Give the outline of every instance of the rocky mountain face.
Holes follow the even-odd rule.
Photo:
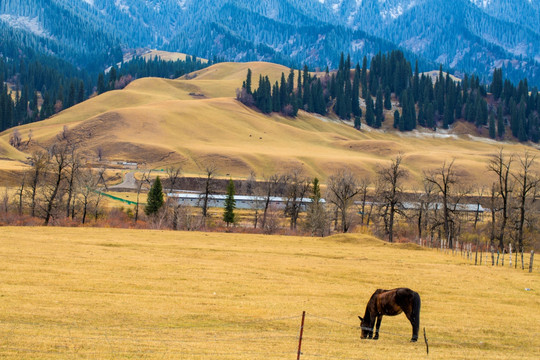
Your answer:
[[[0,5],[0,33],[11,42],[60,57],[79,66],[101,66],[119,56],[119,48],[149,47],[189,53],[208,58],[217,57],[235,61],[268,60],[288,65],[337,66],[340,52],[350,53],[353,61],[361,61],[362,57],[397,48],[404,49],[411,60],[418,58],[423,68],[437,67],[440,62],[447,69],[456,73],[465,72],[475,73],[488,80],[494,67],[503,67],[505,75],[515,81],[527,76],[530,84],[540,85],[540,0],[534,0],[345,0],[90,0],[4,0]],[[5,48],[7,41],[0,45],[0,52],[6,56],[15,56]]]

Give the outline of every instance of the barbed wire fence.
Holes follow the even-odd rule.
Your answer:
[[[336,345],[351,345],[356,342],[360,342],[360,324],[353,324],[306,312],[304,326],[301,325],[302,314],[272,318],[204,325],[187,325],[168,327],[107,327],[101,328],[77,323],[49,324],[29,322],[0,322],[0,330],[3,340],[0,346],[0,357],[36,357],[40,358],[62,356],[73,358],[142,358],[163,359],[169,358],[202,359],[231,359],[248,356],[253,359],[336,359],[363,360],[371,357],[366,353],[354,357],[341,355],[339,349],[335,349]],[[383,335],[401,338],[407,343],[408,336],[380,330]],[[26,340],[21,342],[13,340],[24,333]],[[35,333],[36,337],[28,337],[28,332]],[[302,344],[301,353],[299,345]]]

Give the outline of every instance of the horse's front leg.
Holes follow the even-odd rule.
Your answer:
[[[373,338],[373,340],[377,340],[379,337],[379,331],[382,319],[382,315],[378,315],[377,318],[376,326],[375,335]]]

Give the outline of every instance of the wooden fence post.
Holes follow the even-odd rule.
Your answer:
[[[301,323],[300,333],[299,338],[299,343],[298,347],[297,360],[300,360],[301,352],[301,347],[303,334],[305,315],[306,311],[303,311]]]
[[[535,250],[531,250],[531,254],[529,266],[529,272],[532,272],[533,268],[534,251]]]
[[[481,247],[480,254],[480,265],[482,265],[483,250]]]
[[[491,252],[492,266],[496,265],[495,264],[494,251],[493,246],[492,245],[491,248]]]
[[[512,263],[512,245],[510,242],[509,247],[509,265],[511,269]]]

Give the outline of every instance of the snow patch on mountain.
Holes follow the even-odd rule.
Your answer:
[[[492,0],[470,0],[472,3],[478,7],[481,7],[485,8],[492,3]],[[531,0],[528,1],[531,2]]]
[[[42,25],[39,21],[37,17],[32,18],[24,16],[20,16],[5,14],[0,15],[0,19],[8,24],[12,27],[17,29],[21,29],[32,33],[38,36],[45,37],[50,37],[46,30],[44,29]]]
[[[115,6],[120,10],[127,13],[129,10],[130,9],[128,5],[126,4],[125,4],[124,0],[115,0]]]

